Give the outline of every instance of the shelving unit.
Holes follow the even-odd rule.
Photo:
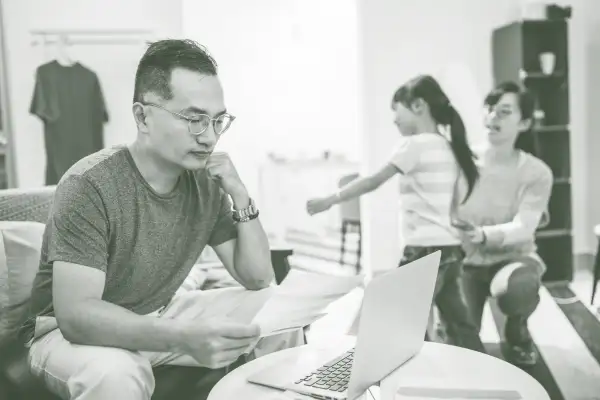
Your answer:
[[[537,120],[532,132],[535,152],[552,170],[554,177],[554,183],[549,205],[550,223],[536,233],[536,240],[539,253],[548,268],[543,281],[571,281],[573,277],[571,160],[570,155],[569,67],[568,52],[568,23],[563,20],[526,20],[512,23],[495,29],[492,36],[493,74],[496,84],[505,81],[520,82],[523,86],[533,93],[537,101],[537,110],[544,118]],[[555,56],[555,64],[553,72],[547,75],[541,70],[540,54],[551,51]]]

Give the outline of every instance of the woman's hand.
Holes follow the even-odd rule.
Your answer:
[[[456,219],[451,222],[452,226],[459,230],[462,237],[469,242],[477,244],[484,243],[486,239],[485,234],[482,228],[474,225],[468,222],[461,220]]]

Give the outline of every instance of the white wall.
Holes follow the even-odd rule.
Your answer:
[[[365,171],[373,171],[388,159],[398,135],[391,121],[390,101],[394,90],[408,79],[419,73],[431,73],[438,77],[448,92],[452,101],[468,123],[473,141],[482,133],[479,120],[483,94],[492,86],[491,30],[515,19],[518,13],[518,0],[505,1],[457,0],[450,2],[434,0],[423,0],[416,2],[406,2],[382,0],[359,0],[359,25],[360,109],[361,131]],[[392,216],[397,215],[397,181],[386,185],[371,195],[362,199],[366,235],[365,246],[366,265],[374,271],[383,270],[395,267],[400,259],[402,241],[398,234],[398,220]],[[375,132],[379,141],[372,140]]]
[[[237,118],[234,125],[223,138],[219,146],[230,153],[242,177],[253,194],[258,195],[258,168],[269,151],[293,157],[311,156],[329,149],[353,159],[359,158],[356,94],[356,28],[353,2],[346,0],[223,0],[208,2],[183,0],[184,35],[206,45],[217,61],[228,108]]]
[[[33,39],[29,32],[38,29],[129,29],[151,29],[157,37],[172,36],[178,37],[181,33],[182,18],[181,1],[169,0],[55,0],[51,1],[29,0],[3,0],[4,26],[3,32],[6,36],[6,51],[10,101],[18,185],[22,187],[32,187],[44,184],[45,159],[42,124],[37,118],[29,115],[28,111],[34,84],[35,69],[39,65],[52,60],[54,56],[53,49],[30,45]],[[142,45],[74,45],[70,50],[74,57],[98,74],[109,109],[111,121],[105,128],[105,145],[127,142],[135,137],[135,127],[131,114],[131,106],[135,69],[144,49]]]
[[[585,116],[585,121],[582,145],[585,150],[582,159],[578,164],[586,173],[582,186],[587,189],[585,194],[587,202],[586,213],[582,216],[584,229],[587,236],[587,253],[596,253],[597,240],[593,234],[593,226],[600,223],[600,179],[597,174],[600,169],[600,120],[598,116],[598,102],[600,98],[600,80],[597,75],[600,70],[600,1],[588,0],[587,7],[584,11],[575,10],[577,17],[581,13],[588,18],[583,27],[585,31],[581,41],[573,45],[582,49],[585,54],[585,66],[582,85],[585,89],[584,96],[580,105]]]

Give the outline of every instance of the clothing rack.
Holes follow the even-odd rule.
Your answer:
[[[95,30],[89,29],[73,30],[57,29],[55,30],[31,30],[30,33],[34,38],[31,43],[32,46],[55,44],[63,40],[69,45],[84,44],[114,45],[123,44],[139,44],[146,43],[153,39],[153,32],[148,30],[128,30],[124,29],[106,30]]]

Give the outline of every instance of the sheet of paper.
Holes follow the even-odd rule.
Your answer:
[[[322,316],[326,307],[334,301],[342,297],[360,284],[363,278],[359,276],[337,276],[327,275],[295,269],[291,269],[284,281],[276,288],[275,292],[255,316],[252,322],[260,325],[262,337],[274,332],[310,324]]]
[[[476,400],[518,400],[523,399],[517,390],[488,388],[468,387],[464,387],[456,386],[448,382],[448,384],[432,384],[425,386],[403,386],[399,387],[394,400],[432,400],[437,399]]]

